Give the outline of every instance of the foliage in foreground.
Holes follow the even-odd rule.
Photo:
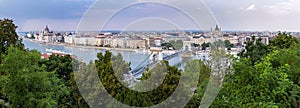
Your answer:
[[[294,37],[289,34],[279,32],[275,39],[271,40],[270,45],[265,45],[261,44],[260,39],[255,40],[253,36],[252,40],[246,43],[247,45],[245,50],[239,54],[240,58],[235,60],[233,63],[234,64],[233,71],[226,76],[224,81],[222,87],[221,91],[215,101],[211,107],[293,107],[298,108],[300,105],[299,98],[300,94],[299,83],[298,79],[300,74],[299,73],[300,68],[298,64],[300,60],[299,49],[299,41]]]
[[[3,95],[8,98],[10,107],[57,107],[58,99],[61,95],[65,94],[69,94],[69,92],[60,79],[56,77],[54,73],[45,71],[45,66],[39,66],[38,64],[41,59],[38,52],[34,51],[24,51],[14,48],[10,48],[7,50],[7,54],[1,65],[1,86]]]
[[[293,83],[288,77],[288,73],[290,70],[290,66],[286,64],[277,68],[273,68],[271,62],[275,56],[277,56],[279,52],[275,51],[264,58],[259,62],[253,66],[251,66],[251,61],[248,59],[243,59],[245,58],[240,59],[234,63],[234,73],[227,76],[223,84],[223,87],[218,97],[214,103],[213,107],[293,107],[293,103],[298,91],[300,90],[298,86]]]

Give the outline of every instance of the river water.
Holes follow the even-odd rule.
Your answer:
[[[23,40],[23,42],[25,46],[25,48],[33,50],[36,50],[42,53],[50,53],[46,51],[47,48],[62,51],[67,53],[71,53],[73,55],[77,56],[78,59],[83,62],[88,63],[97,59],[97,53],[98,53],[102,52],[104,55],[105,51],[105,50],[96,49],[90,48],[82,48],[66,46],[60,46],[45,44],[41,44],[39,43],[26,40]],[[134,68],[141,64],[149,55],[148,53],[137,52],[131,51],[118,51],[113,50],[109,51],[111,52],[115,55],[119,54],[118,53],[122,54],[124,60],[131,63],[131,68]],[[180,57],[176,57],[170,60],[169,61],[170,65],[174,65],[180,62],[181,62],[182,58]],[[146,61],[148,61],[147,59]]]
[[[48,48],[61,51],[68,53],[70,53],[73,55],[77,56],[78,59],[83,62],[88,63],[97,59],[97,53],[98,53],[102,52],[104,55],[105,51],[105,50],[96,49],[90,48],[81,48],[65,46],[58,46],[46,44],[42,44],[26,40],[23,40],[23,42],[25,46],[25,48],[33,50],[36,50],[42,53],[50,53],[45,50]],[[115,55],[118,55],[116,54],[121,53],[123,57],[123,59],[127,62],[131,62],[131,68],[135,68],[137,66],[148,57],[149,54],[145,53],[132,52],[126,51],[109,51],[111,52]]]
[[[36,50],[42,53],[50,53],[46,51],[47,48],[62,51],[74,55],[81,61],[88,63],[97,59],[97,53],[98,53],[102,52],[104,55],[105,51],[105,50],[96,49],[92,48],[82,48],[66,46],[60,46],[45,44],[41,44],[39,43],[26,40],[23,40],[23,42],[25,46],[25,48],[29,49]],[[122,54],[124,60],[131,63],[131,68],[133,69],[139,65],[144,61],[148,61],[150,60],[146,60],[150,54],[146,53],[130,51],[120,51],[112,50],[109,52],[111,52],[115,55],[119,54],[118,53]],[[180,64],[183,60],[184,59],[178,56],[179,57],[175,57],[169,61],[170,66],[177,65],[177,67],[179,62]],[[203,56],[198,55],[194,56],[194,59],[201,59],[206,58]],[[182,66],[178,67],[182,69]]]

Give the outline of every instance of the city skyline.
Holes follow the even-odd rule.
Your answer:
[[[231,2],[219,0],[203,0],[217,21],[224,31],[232,31],[236,30],[249,31],[262,31],[266,30],[273,31],[282,31],[295,32],[300,31],[300,22],[296,20],[300,18],[300,7],[296,7],[300,5],[300,1],[292,0],[270,0],[238,1]],[[103,0],[100,2],[108,2],[104,6],[97,8],[88,8],[97,0],[50,0],[46,2],[37,0],[25,1],[15,1],[11,0],[3,1],[0,1],[0,15],[5,18],[13,19],[18,27],[18,32],[27,31],[38,31],[43,29],[47,25],[55,31],[74,31],[79,23],[85,12],[89,9],[89,11],[95,11],[99,12],[99,15],[103,14],[111,9],[116,9],[121,2],[136,1],[144,1],[142,0],[114,1],[107,1]],[[160,5],[137,5],[126,10],[125,14],[120,14],[119,17],[123,20],[117,20],[111,24],[112,26],[107,28],[116,29],[123,29],[121,28],[117,28],[118,25],[122,25],[122,23],[127,21],[134,16],[138,18],[139,13],[135,10],[141,10],[148,6],[152,6],[151,8],[162,11],[157,16],[171,15],[169,13],[178,14],[172,10]],[[154,21],[156,24],[153,23],[153,20],[144,22],[139,25],[137,24],[132,27],[134,29],[146,24],[153,24],[159,29],[165,30],[167,28],[177,29],[176,25],[160,19]],[[197,28],[192,24],[186,24],[185,28],[193,30]],[[185,20],[184,16],[179,16],[174,19],[177,20]],[[154,10],[147,10],[144,12],[149,12]],[[99,29],[100,31],[101,26],[97,25]],[[197,10],[195,13],[189,13],[192,14],[197,14]],[[166,24],[158,24],[163,22]]]

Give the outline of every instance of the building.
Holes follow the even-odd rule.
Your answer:
[[[222,37],[222,34],[221,29],[217,24],[214,30],[215,31],[211,31],[212,34],[212,38],[217,38]]]
[[[64,41],[65,43],[70,45],[73,44],[74,44],[74,37],[76,36],[72,35],[69,35],[64,37]]]
[[[126,42],[126,48],[137,49],[143,48],[142,49],[148,48],[147,43],[147,41],[143,39],[139,38],[134,38],[132,39],[128,39]]]
[[[239,37],[235,35],[230,35],[228,39],[231,44],[235,45],[235,46],[239,44]]]
[[[211,37],[209,36],[204,36],[203,34],[201,35],[197,35],[190,38],[192,39],[189,39],[193,42],[191,43],[202,45],[204,43],[211,43]]]
[[[96,46],[97,45],[97,41],[96,38],[92,37],[75,37],[74,40],[74,44],[76,45],[91,46]]]
[[[127,45],[126,40],[127,42],[127,39],[122,37],[120,38],[115,38],[112,40],[112,44],[111,47],[118,48],[125,48]]]
[[[154,47],[161,47],[163,42],[162,38],[154,38]]]
[[[262,39],[261,42],[267,45],[269,44],[269,36],[261,36],[260,38]]]
[[[44,30],[43,30],[39,33],[34,34],[35,40],[42,42],[50,43],[51,42],[64,42],[64,38],[62,34],[58,33],[55,33],[49,30],[48,26],[46,26]]]

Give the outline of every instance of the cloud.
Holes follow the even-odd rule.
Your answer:
[[[94,14],[88,15],[85,17],[96,18],[92,20],[99,22],[110,17],[109,14],[116,12],[126,4],[131,4],[138,1],[143,2],[151,1],[160,3],[161,2],[177,4],[182,4],[180,8],[188,7],[187,11],[192,12],[188,14],[197,15],[202,18],[201,13],[203,9],[203,6],[199,6],[199,2],[191,1],[182,2],[181,0],[99,0],[98,6],[90,8],[89,7],[95,0],[49,0],[45,1],[41,0],[0,0],[0,16],[13,19],[19,27],[18,29],[27,30],[33,29],[34,30],[40,30],[47,24],[54,29],[70,29],[78,23],[78,19],[82,18],[85,12],[89,11]],[[300,0],[243,0],[231,2],[220,0],[203,0],[216,18],[220,24],[224,29],[236,29],[240,30],[249,29],[257,29],[280,30],[278,29],[286,30],[290,29],[299,30],[300,20]],[[152,7],[148,4],[146,5],[141,5],[131,8],[133,11],[126,11],[123,15],[118,18],[122,19],[115,25],[118,26],[127,19],[135,17],[142,17],[143,14],[138,14],[138,12],[144,10],[144,16],[148,14],[157,13],[157,16],[173,16],[174,12],[170,11],[161,7]],[[179,20],[176,22],[185,22],[177,16],[169,19]],[[100,26],[94,23],[96,22],[91,22],[91,25]],[[205,18],[202,22],[206,22]],[[53,27],[50,23],[54,23]],[[195,9],[190,9],[195,6]]]
[[[82,1],[83,2],[73,1],[64,1],[54,0],[44,1],[38,0],[24,1],[8,0],[0,4],[0,13],[2,13],[4,17],[5,16],[10,16],[20,18],[52,18],[63,19],[72,17],[72,18],[76,17],[80,17],[80,15],[72,14],[79,11],[84,11],[87,9],[83,7],[87,4],[91,4],[90,2]]]
[[[283,1],[280,1],[268,4],[265,5],[263,9],[268,13],[273,15],[278,16],[285,15],[298,14],[300,13],[300,9],[299,4],[300,6],[300,2],[299,0],[295,1],[297,0],[287,0]]]
[[[26,20],[24,24],[23,24],[21,28],[19,28],[19,31],[27,31],[38,30],[42,30],[47,24],[51,30],[56,31],[70,31],[75,30],[77,26],[80,19],[46,19],[42,18],[44,19],[32,19]]]
[[[300,18],[300,0],[243,0],[231,2],[226,1],[222,0],[203,0],[213,12],[223,29],[228,30],[250,30],[261,31],[265,30],[276,31],[300,31],[299,24],[300,26],[300,21],[298,21]]]
[[[250,11],[255,9],[255,5],[253,4],[251,5],[247,8],[246,7],[246,11]]]
[[[65,23],[60,21],[64,20],[66,22],[70,22],[67,20],[74,21],[73,19],[79,19],[81,18],[83,14],[88,8],[86,5],[90,5],[92,4],[94,0],[49,0],[45,1],[41,0],[31,0],[23,1],[25,0],[18,1],[20,0],[0,0],[1,1],[0,6],[0,16],[3,18],[9,18],[14,20],[16,25],[19,26],[17,30],[29,30],[25,28],[30,28],[27,22],[32,22],[31,24],[31,28],[35,28],[34,26],[38,24],[43,24],[40,26],[45,26],[44,24],[40,23],[35,24],[33,20],[40,19],[51,19],[52,21],[57,20],[61,23]],[[61,26],[66,28],[67,29],[70,27],[68,26],[61,25]],[[32,29],[35,30],[40,30],[38,29]]]

